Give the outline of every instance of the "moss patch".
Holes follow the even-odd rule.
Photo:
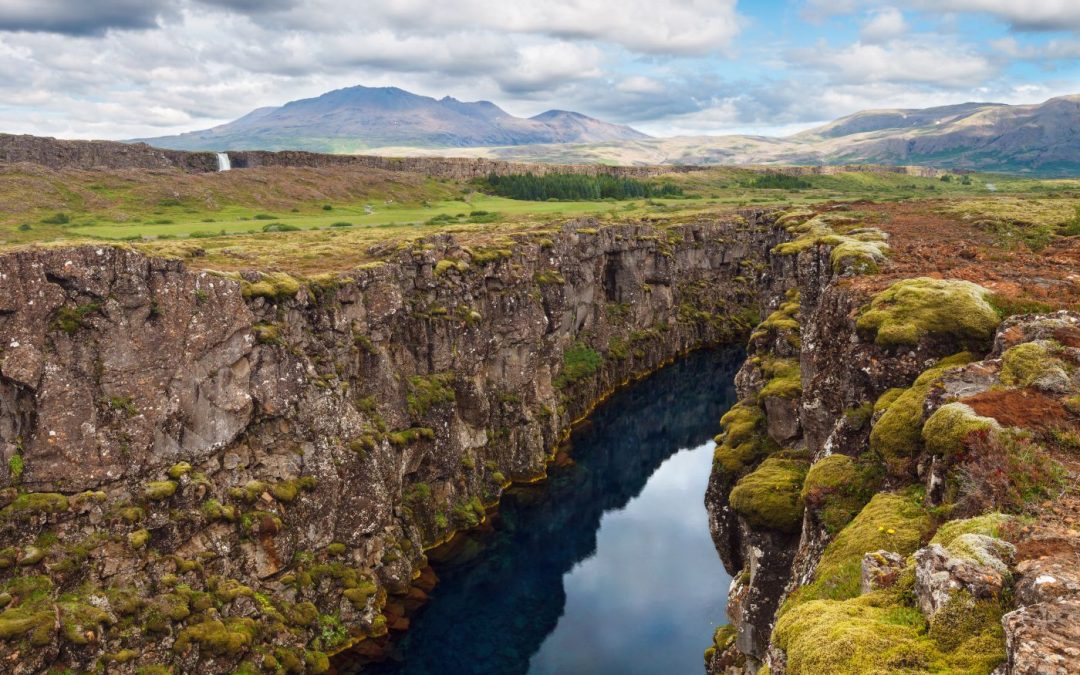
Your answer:
[[[856,459],[846,455],[835,454],[822,459],[811,466],[803,484],[802,496],[808,508],[812,509],[830,534],[835,534],[850,522],[871,498],[879,485],[884,474],[878,464],[870,458]]]
[[[973,283],[960,280],[939,280],[924,277],[899,281],[877,295],[858,319],[856,328],[873,334],[875,343],[881,346],[916,345],[925,337],[946,338],[966,348],[982,349],[987,345],[1001,319],[987,300],[988,291]]]
[[[761,363],[761,368],[767,379],[765,384],[759,393],[759,397],[795,398],[801,394],[801,367],[798,359],[764,358]]]
[[[575,343],[564,352],[563,359],[563,368],[552,384],[561,389],[595,374],[603,363],[603,357],[595,350],[581,343]]]
[[[972,518],[949,521],[940,526],[932,539],[930,543],[939,544],[948,548],[956,538],[964,534],[979,534],[992,537],[999,537],[1004,526],[1013,519],[1010,515],[995,512]]]
[[[767,436],[765,430],[766,418],[764,412],[759,406],[743,401],[733,406],[720,420],[724,432],[716,437],[717,446],[714,452],[714,465],[724,481],[730,484],[765,457],[779,450],[779,446]]]
[[[915,496],[897,493],[878,493],[836,537],[826,548],[817,567],[813,582],[796,590],[783,605],[782,613],[807,601],[818,599],[844,599],[857,596],[860,592],[861,561],[865,553],[881,549],[908,555],[916,549],[931,527],[931,520]]]
[[[978,416],[970,406],[962,403],[948,403],[937,410],[926,420],[921,433],[926,449],[934,455],[948,459],[953,457],[963,449],[964,441],[972,433],[999,428],[998,422],[991,418]]]
[[[1002,365],[1000,373],[1000,378],[1003,383],[1010,386],[1026,387],[1031,385],[1044,376],[1056,371],[1067,371],[1064,362],[1054,356],[1050,345],[1044,342],[1029,342],[1013,346],[1002,355]]]
[[[809,464],[803,460],[768,458],[755,470],[738,481],[730,494],[730,503],[733,509],[745,518],[753,526],[791,533],[800,530],[804,505],[801,493],[802,486]]]
[[[895,476],[908,476],[912,473],[914,460],[920,454],[922,446],[923,408],[926,398],[935,382],[950,368],[969,362],[973,356],[966,351],[942,360],[919,376],[910,388],[901,391],[889,390],[879,400],[874,409],[884,411],[871,430],[870,439],[871,450],[883,458],[890,473]]]

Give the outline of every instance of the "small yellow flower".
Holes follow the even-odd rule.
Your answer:
[[[895,529],[891,528],[890,527],[887,531],[888,534],[895,534]]]
[[[880,531],[884,531],[884,526],[879,526],[878,530]]]

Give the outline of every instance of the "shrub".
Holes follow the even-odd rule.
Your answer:
[[[285,232],[300,231],[302,228],[288,224],[276,222],[266,224],[262,229],[263,232]]]
[[[42,219],[40,223],[55,225],[64,225],[70,223],[70,218],[66,213],[58,212],[51,216]]]

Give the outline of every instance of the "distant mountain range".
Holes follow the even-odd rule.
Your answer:
[[[352,87],[273,108],[261,108],[236,121],[206,131],[142,140],[159,147],[187,150],[291,149],[341,153],[483,157],[525,162],[640,164],[855,164],[928,165],[942,168],[1033,173],[1044,175],[1080,175],[1080,95],[1065,96],[1030,105],[970,103],[923,109],[890,109],[859,112],[814,129],[783,138],[756,136],[689,136],[655,139],[628,127],[607,123],[578,113],[554,110],[527,119],[512,116],[490,102],[465,103],[449,97],[438,100],[393,88]]]
[[[458,149],[440,152],[415,149],[408,154],[470,156],[526,162],[637,164],[679,164],[736,165],[740,164],[829,165],[857,164],[920,165],[951,169],[1029,173],[1045,176],[1080,176],[1080,94],[1047,100],[1043,104],[1017,105],[970,103],[933,108],[862,111],[810,130],[782,138],[758,136],[688,136],[583,144]],[[385,154],[404,154],[404,148],[387,149]]]
[[[610,141],[643,140],[650,137],[629,127],[607,123],[575,112],[551,110],[530,118],[515,117],[488,101],[465,102],[449,97],[438,99],[414,94],[395,87],[375,88],[357,86],[330,92],[315,98],[293,101],[279,107],[260,108],[230,123],[206,130],[159,138],[139,139],[157,147],[184,150],[299,150],[351,153],[384,146],[407,146],[435,148],[605,142]]]

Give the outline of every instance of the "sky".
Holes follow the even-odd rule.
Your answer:
[[[0,132],[110,139],[158,136],[211,127],[253,110],[353,85],[396,86],[427,96],[493,101],[514,115],[530,116],[552,108],[575,110],[657,135],[756,133],[783,136],[862,109],[930,106],[972,101],[1031,103],[1080,91],[1080,0],[531,0],[0,0]]]

